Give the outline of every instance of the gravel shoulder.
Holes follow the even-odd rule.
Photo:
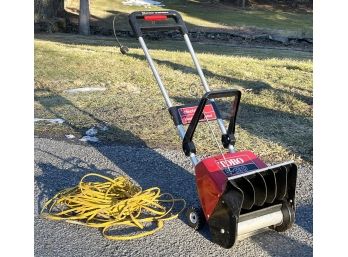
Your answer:
[[[39,211],[46,200],[60,190],[67,187],[76,185],[82,176],[87,173],[94,172],[109,176],[126,175],[144,188],[158,186],[163,191],[185,199],[189,202],[195,201],[196,196],[193,172],[190,163],[181,152],[175,151],[116,145],[110,146],[72,144],[70,142],[39,138],[35,138],[35,218],[34,222],[35,230],[35,256],[169,256],[303,256],[313,256],[313,243],[312,166],[304,164],[299,167],[297,194],[296,224],[291,229],[284,233],[277,233],[272,231],[257,235],[237,243],[232,249],[224,249],[210,242],[208,229],[206,228],[201,232],[195,232],[180,219],[166,222],[164,228],[154,235],[131,241],[111,241],[104,238],[98,230],[76,225],[42,219],[39,215]]]

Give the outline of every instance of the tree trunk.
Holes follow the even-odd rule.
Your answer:
[[[79,33],[83,35],[89,35],[90,33],[90,21],[89,23],[90,17],[89,4],[89,0],[80,0],[80,4],[79,23]]]
[[[64,17],[64,0],[34,0],[34,22],[39,22],[43,20],[54,18],[60,18]]]

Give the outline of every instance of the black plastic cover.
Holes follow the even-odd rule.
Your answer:
[[[252,216],[261,211],[266,210],[276,205],[282,204],[281,210],[283,213],[283,223],[274,228],[278,231],[284,231],[289,228],[294,223],[295,203],[295,192],[297,176],[297,166],[293,163],[288,163],[275,168],[271,167],[258,173],[247,175],[228,182],[225,190],[214,210],[212,214],[207,220],[212,237],[213,242],[225,248],[231,248],[235,243],[238,236],[238,224],[240,215],[245,214]]]

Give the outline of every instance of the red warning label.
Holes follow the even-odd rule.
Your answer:
[[[178,109],[179,113],[181,119],[183,124],[189,124],[191,121],[197,108],[197,106],[194,106],[190,107],[186,107]],[[200,121],[204,121],[209,120],[207,121],[214,120],[217,118],[214,110],[212,105],[210,104],[209,104],[205,106],[203,111],[204,117],[205,118],[200,119]]]

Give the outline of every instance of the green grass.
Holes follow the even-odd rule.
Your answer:
[[[312,27],[313,14],[308,12],[296,12],[284,11],[268,7],[251,7],[244,10],[240,9],[224,4],[211,4],[207,1],[163,0],[165,7],[153,7],[145,9],[144,7],[126,6],[122,4],[122,0],[95,0],[91,2],[91,13],[95,22],[102,23],[102,27],[112,27],[112,17],[117,14],[117,29],[130,29],[127,19],[127,15],[133,11],[140,10],[167,10],[171,9],[179,11],[182,15],[185,22],[190,29],[218,29],[245,28],[243,29],[254,28],[269,31],[275,31],[282,34],[296,36],[305,36],[312,37]],[[79,0],[69,0],[65,5],[67,10],[77,13],[79,6]]]
[[[107,124],[111,130],[97,134],[106,143],[115,142],[129,144],[139,144],[163,148],[180,149],[181,145],[157,85],[138,45],[134,40],[128,43],[130,50],[129,55],[121,55],[111,38],[99,37],[87,37],[65,34],[37,35],[35,41],[35,118],[64,118],[67,122],[61,125],[35,123],[35,134],[41,136],[62,137],[66,134],[74,134],[79,137],[89,128],[98,124]],[[234,47],[200,44],[194,44],[211,88],[238,88],[242,90],[242,97],[239,115],[237,119],[237,149],[252,149],[269,163],[288,159],[312,161],[312,53],[291,50],[263,49],[245,49]],[[195,73],[190,56],[184,49],[182,42],[157,41],[149,43],[149,48],[171,97],[175,104],[195,102],[203,93],[199,78]],[[204,122],[199,124],[195,140],[199,153],[217,153],[216,147],[210,138],[210,131]],[[68,94],[63,90],[86,86],[103,86],[108,89],[103,92]],[[198,96],[191,95],[189,88],[197,92]],[[229,102],[223,101],[224,107]]]

